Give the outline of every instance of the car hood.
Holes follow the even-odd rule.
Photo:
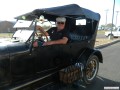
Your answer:
[[[20,42],[22,41],[18,40],[17,40],[9,38],[3,38],[1,39],[0,40],[0,44],[7,45]]]
[[[14,53],[24,51],[29,50],[29,45],[24,42],[20,42],[19,40],[5,39],[1,39],[0,42],[0,53],[4,52],[3,51],[7,53],[9,52],[10,53]]]

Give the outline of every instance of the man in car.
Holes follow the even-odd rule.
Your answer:
[[[57,27],[49,29],[46,33],[44,30],[41,26],[37,26],[36,29],[41,31],[41,32],[45,34],[43,35],[50,36],[51,41],[44,42],[43,45],[43,46],[57,44],[66,44],[68,41],[68,30],[65,29],[66,18],[64,17],[60,17],[56,18],[56,25]],[[37,41],[33,43],[34,48],[35,47],[38,47],[39,45]]]

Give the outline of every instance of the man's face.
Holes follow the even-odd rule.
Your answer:
[[[65,22],[56,22],[56,23],[58,30],[60,30],[64,29],[65,25]]]

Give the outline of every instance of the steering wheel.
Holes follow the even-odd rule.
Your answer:
[[[38,28],[36,29],[38,30],[42,33],[39,34],[39,32],[38,34],[36,30],[35,35],[36,38],[34,40],[34,45],[33,43],[34,47],[36,47],[36,41],[38,44],[38,46],[42,46],[44,42],[47,42],[48,40],[48,38],[46,34],[45,35],[45,31],[42,31]],[[39,26],[41,28],[43,27]],[[42,29],[42,30],[43,30],[44,29]]]
[[[41,32],[41,35],[38,35],[37,31],[35,34],[38,38],[38,41],[45,42],[48,41],[48,39],[47,35]],[[45,39],[43,38],[45,35]],[[46,40],[46,41],[45,41],[45,40]]]

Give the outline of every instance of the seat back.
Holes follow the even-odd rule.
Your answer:
[[[88,37],[86,30],[85,31],[85,26],[80,25],[82,26],[76,26],[75,30],[71,31],[69,34],[70,40],[71,42],[76,41],[80,41],[87,40],[91,37],[89,35]]]

